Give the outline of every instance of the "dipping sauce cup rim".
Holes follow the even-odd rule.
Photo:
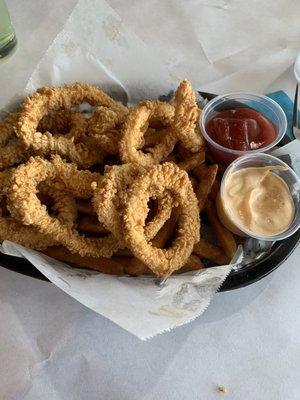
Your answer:
[[[276,235],[262,236],[253,232],[246,228],[235,219],[231,212],[230,208],[226,203],[224,199],[225,185],[226,179],[229,174],[235,171],[238,166],[242,163],[248,160],[253,162],[253,158],[258,158],[257,167],[263,167],[263,165],[258,165],[263,163],[263,160],[267,161],[272,161],[272,163],[266,163],[265,166],[270,165],[277,165],[286,167],[286,172],[292,175],[297,185],[298,198],[300,198],[300,179],[293,169],[287,164],[280,159],[271,155],[262,153],[251,154],[244,155],[238,158],[231,163],[227,168],[222,178],[220,190],[220,199],[226,212],[234,225],[242,232],[246,235],[253,238],[266,241],[275,241],[284,239],[290,236],[298,230],[300,226],[299,205],[297,209],[295,204],[295,215],[292,223],[288,226],[286,230]],[[282,179],[287,183],[285,178],[281,176]],[[248,167],[255,167],[254,164]],[[294,198],[293,194],[290,195]],[[246,165],[244,168],[248,168]]]
[[[236,91],[217,96],[213,99],[208,102],[203,109],[200,118],[200,128],[203,135],[209,144],[221,151],[232,154],[238,156],[245,154],[266,152],[272,148],[281,140],[285,133],[287,129],[287,119],[285,114],[281,106],[277,102],[270,98],[264,95],[256,93],[244,91]],[[280,127],[278,131],[275,126],[277,136],[273,142],[266,146],[261,148],[243,151],[244,150],[237,150],[228,148],[221,145],[216,142],[210,137],[206,131],[206,119],[207,115],[214,107],[218,103],[229,101],[230,100],[234,100],[238,101],[247,100],[257,101],[262,100],[265,106],[269,107],[272,111],[276,113],[279,119]]]

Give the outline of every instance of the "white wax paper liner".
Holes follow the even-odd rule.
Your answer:
[[[145,276],[135,278],[124,276],[119,277],[102,274],[94,271],[74,268],[38,252],[5,240],[2,245],[2,251],[6,254],[26,258],[44,275],[59,288],[89,308],[113,321],[120,326],[143,340],[150,338],[159,333],[165,332],[191,321],[203,313],[208,306],[213,296],[224,281],[234,265],[229,265],[209,268],[196,272],[170,276],[162,287],[157,285],[154,278]]]

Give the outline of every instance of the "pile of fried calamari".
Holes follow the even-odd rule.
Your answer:
[[[166,277],[173,273],[201,269],[208,265],[220,265],[228,263],[236,249],[234,238],[219,221],[215,209],[214,201],[218,190],[217,165],[206,166],[205,161],[205,144],[200,132],[198,122],[200,112],[193,89],[188,81],[182,81],[172,102],[142,101],[137,107],[128,108],[114,100],[97,87],[82,83],[53,88],[41,88],[26,98],[18,112],[9,115],[0,122],[0,186],[1,194],[0,239],[13,241],[27,247],[41,251],[50,256],[74,265],[116,275],[127,274],[135,276],[148,273]],[[200,238],[200,216],[211,229],[216,239],[213,244],[202,233]]]

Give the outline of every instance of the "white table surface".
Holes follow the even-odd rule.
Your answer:
[[[222,398],[246,400],[250,399],[295,400],[300,398],[300,316],[299,312],[300,292],[300,247],[274,274],[246,288],[216,295],[205,314],[193,322],[146,342],[140,341],[111,322],[87,309],[51,284],[43,282],[0,268],[0,399],[107,399],[197,399],[206,400]],[[11,59],[0,65],[0,106],[6,105],[7,99],[21,92],[35,65],[62,26],[75,3],[75,0],[54,1],[34,0],[24,2],[9,0],[8,4],[20,41],[18,52]],[[291,94],[294,83],[290,67],[271,89],[283,88]],[[227,387],[227,395],[220,394],[216,388],[219,384]],[[76,343],[77,352],[67,350]]]

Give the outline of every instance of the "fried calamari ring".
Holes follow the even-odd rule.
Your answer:
[[[140,166],[136,164],[125,164],[120,166],[107,167],[105,173],[104,177],[99,186],[94,192],[93,201],[94,208],[98,216],[99,221],[118,238],[124,248],[124,242],[122,228],[122,217],[123,207],[126,200],[127,191],[131,184],[141,175],[146,172],[146,168]],[[158,200],[157,214],[145,225],[145,237],[149,240],[153,238],[169,218],[172,210],[172,200],[171,196],[167,195]],[[149,210],[147,205],[147,214]]]
[[[106,167],[103,179],[94,191],[92,202],[97,215],[100,222],[118,238],[121,243],[123,243],[122,230],[122,208],[128,188],[136,178],[146,171],[144,168],[136,164],[123,164],[125,165],[118,166]]]
[[[177,140],[170,126],[172,122],[174,114],[174,107],[168,103],[157,101],[144,101],[137,107],[131,110],[125,121],[123,131],[123,137],[120,146],[120,156],[123,163],[129,163],[133,162],[145,166],[150,166],[159,163],[171,153],[175,145]],[[143,136],[144,134],[142,129],[149,120],[154,117],[159,119],[166,128],[161,134],[161,139],[154,147],[149,150],[149,153],[145,153],[141,150],[138,149],[144,145]]]
[[[126,115],[124,111],[118,112],[107,107],[100,106],[96,107],[92,115],[88,121],[87,135],[93,139],[89,141],[93,144],[100,149],[105,155],[117,155],[119,152],[119,143],[121,139],[121,127]]]
[[[25,226],[13,217],[4,215],[3,211],[1,208],[0,225],[0,240],[9,240],[30,248],[38,250],[43,250],[50,246],[58,244],[58,242],[46,234],[42,234],[36,229],[30,226]],[[71,194],[65,191],[53,189],[49,183],[46,183],[41,189],[43,194],[46,194],[54,200],[53,210],[57,212],[57,218],[63,223],[71,227],[73,226],[77,215],[77,209],[75,200]],[[0,173],[0,181],[1,185],[0,194],[1,198],[6,197],[13,170],[7,170]]]
[[[98,88],[98,87],[81,83],[74,84],[56,88],[41,88],[35,93],[27,97],[22,106],[18,127],[17,134],[20,139],[26,148],[30,148],[39,153],[48,154],[56,153],[69,159],[79,165],[86,167],[98,162],[102,162],[103,156],[99,150],[100,149],[89,146],[87,142],[83,143],[75,143],[72,139],[62,136],[53,136],[50,132],[42,133],[37,131],[38,125],[42,118],[50,112],[58,110],[62,108],[69,109],[75,104],[79,104],[86,102],[96,106],[105,106],[118,111],[116,112],[127,114],[127,108],[122,105],[117,103],[110,97]]]
[[[74,197],[66,188],[65,184],[59,181],[48,181],[44,182],[39,185],[38,192],[46,195],[53,199],[54,203],[51,208],[57,215],[58,220],[60,220],[63,224],[68,226],[72,228],[76,220],[78,212],[78,209],[76,201]]]
[[[124,122],[126,115],[124,111],[120,112],[104,106],[96,107],[92,115],[88,121],[88,134],[93,136],[95,135],[102,134],[106,132],[115,128]]]
[[[179,140],[183,143],[186,148],[192,152],[198,152],[204,144],[204,140],[200,132],[199,127],[199,115],[200,111],[197,105],[195,93],[189,81],[183,80],[180,85],[176,92],[175,97],[175,113],[173,126]]]
[[[13,113],[8,115],[4,120],[0,121],[0,171],[8,167],[13,166],[27,159],[28,157],[25,151],[24,146],[19,140],[16,135],[16,131],[19,115],[18,113]]]
[[[77,140],[85,133],[87,126],[87,120],[79,110],[66,109],[61,110],[53,111],[43,117],[39,123],[37,130],[42,133],[49,132],[54,135],[61,135],[65,137],[65,138]]]
[[[38,157],[32,158],[25,164],[16,169],[12,175],[11,180],[11,186],[8,191],[8,207],[13,217],[17,218],[25,225],[33,225],[41,234],[46,234],[65,246],[70,252],[80,254],[81,256],[104,257],[110,257],[119,247],[119,241],[111,234],[103,238],[87,238],[80,236],[78,232],[48,214],[46,207],[42,205],[37,195],[37,186],[42,182],[46,180],[60,180],[65,183],[66,189],[72,193],[75,197],[87,198],[91,196],[92,192],[91,186],[92,182],[100,182],[102,178],[99,174],[88,171],[78,171],[75,165],[66,163],[57,156],[51,162]]]
[[[2,147],[6,145],[9,141],[11,138],[15,136],[15,130],[17,123],[19,115],[18,113],[12,113],[8,115],[1,121],[0,122],[0,146]]]
[[[90,147],[92,146],[99,149],[100,152],[104,155],[115,155],[119,154],[119,145],[121,138],[121,132],[116,129],[112,129],[114,130],[107,131],[104,133],[100,134],[96,134],[91,137],[87,137],[83,139],[84,144],[86,141]]]
[[[200,224],[197,200],[187,174],[185,171],[179,169],[175,164],[169,163],[153,166],[150,170],[135,181],[129,190],[123,214],[123,225],[124,239],[127,246],[132,252],[134,256],[138,258],[154,272],[157,276],[169,276],[172,272],[177,270],[183,266],[192,252],[194,244],[199,240],[199,236]],[[153,246],[146,238],[144,234],[144,228],[147,211],[147,206],[148,200],[152,197],[159,198],[165,195],[165,193],[170,193],[174,201],[174,205],[179,206],[179,213],[177,234],[170,248],[160,249]]]

